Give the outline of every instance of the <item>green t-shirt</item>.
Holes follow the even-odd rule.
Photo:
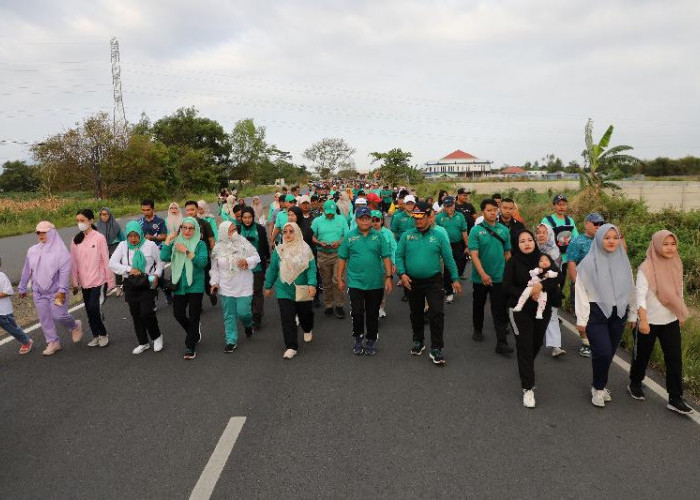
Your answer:
[[[395,266],[396,260],[396,256],[397,242],[393,234],[390,229],[386,227],[382,227],[381,233],[382,237],[386,240],[389,246],[391,254],[391,261]]]
[[[391,230],[394,234],[397,241],[400,240],[402,235],[407,231],[416,227],[413,219],[405,210],[401,210],[394,213],[392,217],[391,224]]]
[[[396,254],[396,263],[398,274],[408,274],[410,278],[424,279],[432,277],[442,272],[441,257],[446,271],[453,281],[457,281],[459,277],[448,239],[432,228],[423,233],[414,228],[404,233],[399,242]]]
[[[504,252],[511,250],[510,232],[508,228],[498,222],[493,226],[488,226],[506,243],[504,244],[488,232],[481,224],[487,224],[486,222],[474,226],[469,234],[468,243],[468,247],[470,251],[478,251],[481,263],[484,270],[491,278],[494,283],[501,283],[503,280],[503,276],[505,265],[505,259]],[[481,277],[472,264],[471,279],[472,283],[482,283]]]
[[[282,231],[282,230],[284,226],[288,221],[288,214],[286,210],[285,211],[281,211],[277,213],[275,220],[275,227]]]
[[[446,229],[450,243],[456,243],[463,240],[462,234],[468,231],[466,220],[462,214],[455,211],[454,215],[451,218],[447,213],[443,211],[436,216],[436,225]]]
[[[242,224],[238,228],[238,233],[253,245],[260,255],[261,247],[261,243],[257,225],[254,221],[249,228]],[[255,273],[262,271],[262,262],[260,262],[251,271]]]
[[[312,223],[311,228],[318,241],[327,243],[331,243],[339,240],[347,234],[348,230],[348,226],[342,216],[336,215],[331,219],[329,219],[324,216],[314,219]],[[320,245],[318,245],[316,250],[326,252],[336,252],[338,249],[324,248]]]
[[[393,191],[391,190],[381,190],[380,195],[381,198],[384,203],[389,204],[392,202],[392,197]]]
[[[369,233],[365,236],[356,228],[347,233],[338,250],[338,257],[346,261],[346,267],[348,287],[364,290],[373,290],[383,288],[386,274],[383,259],[391,257],[391,251],[382,234],[371,227]]]

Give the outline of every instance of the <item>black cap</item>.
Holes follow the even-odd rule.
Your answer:
[[[443,205],[446,206],[451,206],[455,204],[455,201],[454,197],[450,196],[445,196],[447,197],[443,198]]]
[[[313,201],[315,201],[319,200],[319,195],[317,194],[313,194],[310,199]]]
[[[563,194],[557,194],[553,199],[553,204],[556,204],[560,201],[564,201],[568,202],[568,201],[567,197]]]
[[[465,194],[472,194],[473,191],[465,188],[459,188],[457,192],[458,195]]]
[[[416,203],[412,213],[414,214],[421,215],[431,215],[433,210],[432,211],[432,206],[430,204],[423,201],[419,201],[421,202]]]
[[[492,199],[502,199],[502,197],[500,193],[494,193],[492,197]]]

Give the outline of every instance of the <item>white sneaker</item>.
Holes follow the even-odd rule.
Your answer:
[[[198,329],[199,337],[198,343],[201,342],[202,338],[201,321],[198,326],[199,326],[199,331]]]
[[[592,404],[597,407],[604,408],[605,406],[605,395],[604,397],[605,391],[603,390],[597,390],[594,388],[591,389],[592,397]]]
[[[295,316],[295,320],[296,326],[299,326],[300,325],[300,321],[298,316],[299,315]]]
[[[447,296],[446,294],[445,302],[448,304],[452,304],[454,300],[454,294],[448,294]]]
[[[161,334],[158,338],[153,341],[153,348],[154,352],[159,352],[163,349],[164,345],[163,340],[163,335]]]
[[[551,352],[552,357],[557,357],[566,354],[566,350],[563,349],[559,347],[554,347],[552,350],[552,354]]]
[[[285,359],[292,359],[297,353],[297,351],[293,349],[288,349],[284,352],[283,357]]]
[[[91,341],[87,343],[87,346],[91,347],[95,347],[99,346],[99,337],[94,337]]]
[[[610,390],[609,390],[606,386],[603,391],[603,397],[605,402],[609,402],[612,401],[612,398]]]
[[[138,345],[137,347],[132,350],[132,354],[136,355],[140,354],[149,349],[150,349],[150,344],[147,343],[142,345]]]
[[[305,331],[304,336],[304,341],[307,342],[307,343],[312,341],[313,339],[313,333],[311,332],[306,333]]]
[[[98,341],[99,347],[105,347],[108,345],[109,341],[109,339],[107,335],[103,335],[105,336],[98,336]]]
[[[387,316],[387,315],[383,307],[380,307],[379,312],[379,318],[386,318]]]
[[[534,392],[532,389],[528,390],[523,389],[523,406],[527,408],[535,408],[535,401]]]

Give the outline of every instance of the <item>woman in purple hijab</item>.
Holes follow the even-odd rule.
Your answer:
[[[69,288],[70,268],[70,253],[57,232],[54,225],[46,221],[41,221],[36,228],[38,243],[28,249],[18,289],[21,298],[26,297],[28,280],[32,280],[33,301],[48,345],[42,354],[49,356],[61,349],[60,341],[56,329],[56,323],[61,324],[71,332],[73,342],[79,342],[83,334],[81,321],[74,319],[68,312],[67,292]]]

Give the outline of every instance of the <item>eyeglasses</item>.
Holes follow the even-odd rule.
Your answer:
[[[293,234],[296,232],[293,230],[283,230],[283,234]]]
[[[40,231],[36,231],[36,234],[38,235],[47,234],[44,232]]]
[[[372,222],[381,222],[381,219],[379,218],[372,218]]]
[[[184,231],[185,230],[192,230],[192,232],[195,228],[192,226],[182,226],[182,230]]]
[[[605,222],[593,222],[593,225],[597,227],[599,227],[605,224]]]

